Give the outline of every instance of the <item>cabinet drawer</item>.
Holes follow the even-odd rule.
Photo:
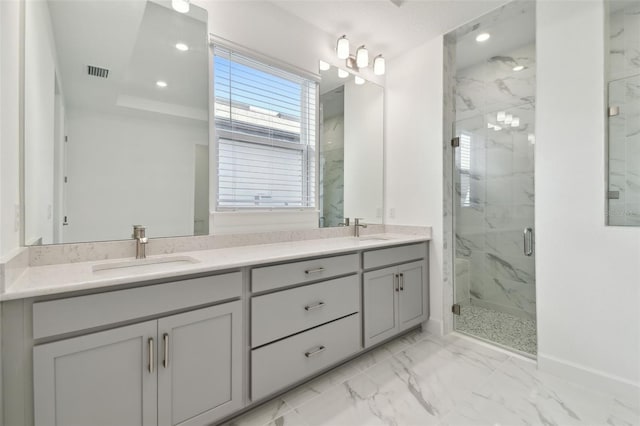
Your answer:
[[[252,270],[252,292],[259,292],[320,279],[333,277],[358,271],[358,254],[345,255],[318,259],[300,261],[279,265],[256,268]]]
[[[410,245],[394,247],[384,249],[368,251],[364,253],[363,269],[369,269],[389,265],[425,258],[427,254],[427,247],[425,243],[419,243]]]
[[[33,333],[34,339],[82,330],[159,314],[185,308],[240,297],[242,292],[242,277],[240,271],[227,274],[197,278],[161,284],[56,300],[33,303]]]
[[[256,347],[298,332],[359,311],[360,301],[360,288],[357,274],[328,281],[295,288],[252,298],[252,347]]]
[[[360,350],[360,314],[355,314],[342,319],[252,351],[252,400],[256,401],[287,386],[324,369],[342,360]]]

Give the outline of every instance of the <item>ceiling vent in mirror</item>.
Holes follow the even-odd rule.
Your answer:
[[[97,67],[92,65],[88,65],[87,67],[87,71],[89,75],[102,78],[107,78],[109,73],[109,70],[105,68]]]

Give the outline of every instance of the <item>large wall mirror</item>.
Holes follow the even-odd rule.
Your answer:
[[[131,238],[132,224],[146,225],[148,237],[208,234],[209,200],[209,54],[206,10],[192,4],[186,14],[173,10],[170,1],[41,0],[25,2],[25,71],[24,198],[25,210],[24,239],[26,245],[112,240]]]
[[[383,217],[383,135],[384,91],[382,87],[363,79],[356,79],[346,71],[332,67],[321,72],[320,95],[320,125],[319,210],[321,227],[333,227],[343,225],[345,218],[363,218],[365,223],[382,223]]]
[[[616,0],[607,2],[609,8],[608,61],[608,99],[609,111],[608,134],[608,186],[607,197],[608,201],[607,224],[618,226],[640,226],[640,3],[636,0]]]

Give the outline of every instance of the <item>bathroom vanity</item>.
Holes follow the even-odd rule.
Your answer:
[[[96,273],[115,261],[52,265],[30,268],[3,296],[3,357],[5,417],[7,424],[42,425],[98,424],[147,425],[205,425],[223,421],[244,409],[283,392],[407,330],[428,320],[428,236],[384,235],[379,238],[334,238],[190,252],[181,257],[194,260],[181,266],[138,273],[117,270],[103,275]]]

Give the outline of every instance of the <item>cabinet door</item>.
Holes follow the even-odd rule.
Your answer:
[[[408,328],[427,320],[428,312],[428,300],[426,290],[426,286],[425,261],[418,261],[398,266],[398,271],[400,275],[399,307],[400,323],[400,330]]]
[[[34,347],[34,412],[36,426],[55,425],[73,426],[90,425],[94,426],[133,425],[157,425],[157,385],[155,343],[157,328],[156,321],[147,322],[47,344]]]
[[[158,425],[163,426],[208,424],[236,410],[241,407],[241,368],[242,364],[241,343],[242,324],[241,315],[241,302],[237,301],[168,317],[158,320]]]
[[[398,330],[396,293],[397,293],[396,266],[369,272],[363,274],[364,318],[364,346],[367,347],[393,336]]]

